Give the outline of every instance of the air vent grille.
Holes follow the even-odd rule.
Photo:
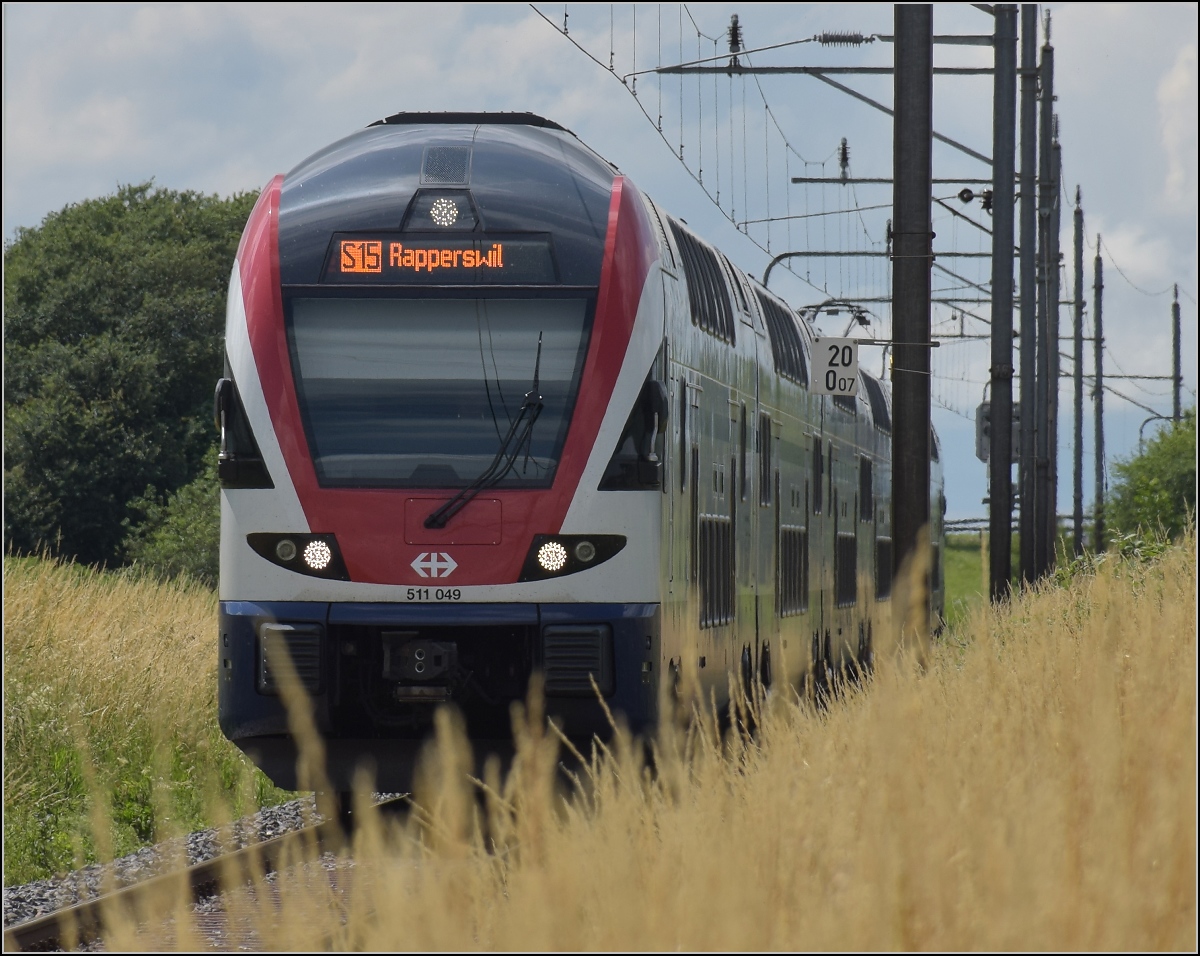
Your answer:
[[[854,534],[839,533],[836,538],[835,551],[835,604],[839,607],[851,606],[857,602],[857,540]]]
[[[698,551],[701,616],[699,625],[702,629],[720,626],[732,622],[734,613],[735,553],[735,543],[732,519],[721,516],[705,515],[700,518]]]
[[[261,625],[259,629],[259,650],[258,691],[264,694],[279,694],[278,664],[273,668],[271,663],[279,660],[278,653],[288,653],[302,687],[311,695],[321,692],[322,627],[318,625],[291,625],[270,623]]]
[[[469,179],[471,152],[470,147],[460,146],[450,147],[428,147],[425,152],[421,180],[423,184],[458,185],[466,185]]]
[[[779,616],[784,617],[803,613],[809,609],[809,554],[807,529],[784,527],[780,529],[777,595]]]
[[[543,630],[543,664],[546,694],[552,696],[591,697],[595,694],[591,681],[592,676],[604,697],[611,695],[614,689],[612,634],[609,624],[593,625],[548,625]]]

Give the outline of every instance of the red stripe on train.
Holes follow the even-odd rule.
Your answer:
[[[515,583],[534,534],[558,533],[579,484],[624,361],[646,278],[658,252],[644,207],[631,183],[619,176],[614,180],[595,319],[574,413],[552,488],[537,490],[488,490],[486,498],[501,505],[504,541],[499,545],[460,543],[476,503],[469,505],[443,532],[423,532],[420,545],[406,543],[405,504],[411,498],[447,500],[445,491],[422,489],[320,489],[302,427],[284,331],[278,265],[278,214],[281,176],[266,188],[248,223],[239,254],[250,341],[281,450],[312,531],[335,533],[352,581],[387,584],[429,584],[412,565],[424,552],[449,548],[457,565],[447,585]]]

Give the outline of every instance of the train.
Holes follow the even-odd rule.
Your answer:
[[[809,387],[814,332],[809,322],[561,125],[529,113],[397,113],[350,134],[269,182],[248,219],[229,281],[224,370],[214,396],[220,443],[219,719],[222,732],[282,788],[298,789],[297,750],[281,688],[285,651],[325,744],[325,786],[344,793],[364,767],[381,790],[406,790],[438,706],[455,706],[478,757],[511,752],[511,708],[539,674],[547,714],[580,746],[611,733],[613,716],[637,735],[651,735],[666,707],[692,699],[723,707],[737,688],[817,688],[830,674],[871,665],[880,619],[892,593],[891,409],[888,385],[862,370],[855,396],[816,395]],[[936,435],[931,442],[931,594],[935,610],[942,606],[943,477]]]

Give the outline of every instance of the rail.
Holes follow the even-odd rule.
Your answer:
[[[182,877],[193,903],[217,894],[231,872],[239,874],[241,882],[250,882],[256,872],[274,872],[285,861],[292,863],[314,858],[345,840],[345,832],[340,822],[334,818],[223,854],[180,871],[163,873],[97,897],[6,927],[4,933],[4,952],[44,951],[59,945],[65,940],[74,940],[77,945],[102,937],[106,918],[119,913],[126,919],[145,922],[142,903],[177,889]],[[379,809],[406,803],[405,798],[397,798],[377,804]]]

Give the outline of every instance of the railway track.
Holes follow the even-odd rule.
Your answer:
[[[319,859],[326,852],[343,848],[348,835],[341,820],[325,820],[215,857],[180,870],[165,873],[4,928],[4,952],[50,951],[76,947],[103,939],[107,927],[115,925],[149,927],[154,920],[166,918],[185,892],[194,906],[211,899],[236,886],[245,886],[282,868]],[[206,937],[229,934],[228,919],[219,906],[214,911],[197,913],[197,930]],[[408,804],[406,798],[394,798],[375,805],[378,810],[395,812]]]

